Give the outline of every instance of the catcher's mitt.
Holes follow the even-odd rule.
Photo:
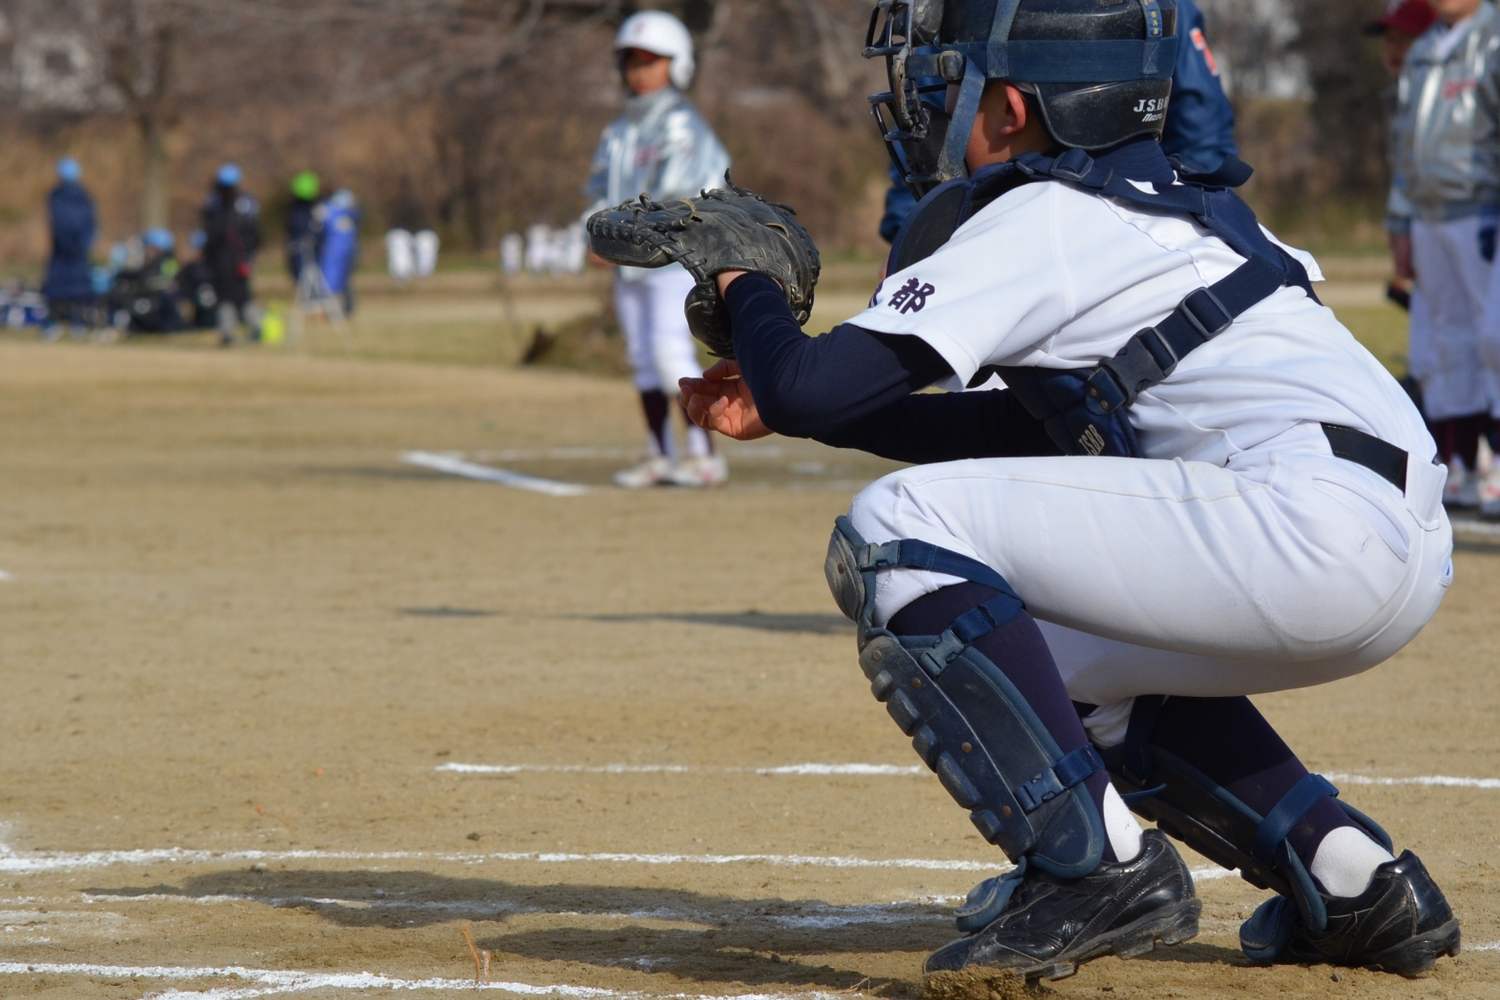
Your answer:
[[[652,202],[647,196],[592,215],[586,225],[594,253],[616,264],[653,268],[675,262],[683,265],[697,281],[684,304],[690,330],[716,357],[734,357],[727,316],[714,279],[721,271],[740,270],[766,274],[779,282],[800,325],[809,319],[820,268],[819,254],[809,233],[794,217],[796,212],[734,185],[726,176],[727,188],[709,191],[696,198],[663,203]]]

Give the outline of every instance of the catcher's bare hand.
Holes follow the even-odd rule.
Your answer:
[[[739,366],[735,361],[726,359],[715,364],[700,378],[683,378],[679,383],[682,401],[690,420],[698,426],[737,440],[746,441],[765,437],[773,433],[762,421],[748,386],[741,377]]]

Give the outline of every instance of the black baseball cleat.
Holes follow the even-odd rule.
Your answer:
[[[1290,898],[1279,896],[1263,904],[1241,928],[1241,944],[1246,956],[1256,963],[1327,964],[1373,968],[1410,977],[1430,971],[1439,957],[1460,953],[1460,925],[1443,895],[1418,857],[1408,850],[1398,858],[1379,867],[1365,892],[1354,898],[1322,897],[1327,917],[1325,930],[1312,932]]]
[[[975,888],[960,915],[960,928],[976,914],[999,913],[974,933],[950,943],[929,956],[924,971],[934,973],[979,966],[1016,971],[1030,980],[1063,978],[1074,973],[1078,965],[1104,955],[1131,957],[1151,952],[1159,942],[1173,946],[1196,936],[1201,905],[1195,894],[1190,873],[1172,844],[1158,830],[1145,831],[1141,853],[1132,861],[1102,865],[1096,872],[1079,879],[1063,880],[1023,866],[1019,878],[992,879]]]

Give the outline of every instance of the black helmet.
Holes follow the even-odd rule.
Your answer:
[[[963,156],[983,88],[988,80],[1008,80],[1034,97],[1048,131],[1061,146],[1100,150],[1139,135],[1162,135],[1177,52],[1177,0],[878,0],[871,19],[865,55],[886,58],[891,90],[870,98],[877,122],[908,182],[918,193],[965,173]],[[958,100],[951,118],[934,105],[950,83],[960,85]]]

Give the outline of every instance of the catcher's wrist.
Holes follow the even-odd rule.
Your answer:
[[[722,271],[714,277],[721,297],[725,295],[730,285],[748,272],[738,270]]]

